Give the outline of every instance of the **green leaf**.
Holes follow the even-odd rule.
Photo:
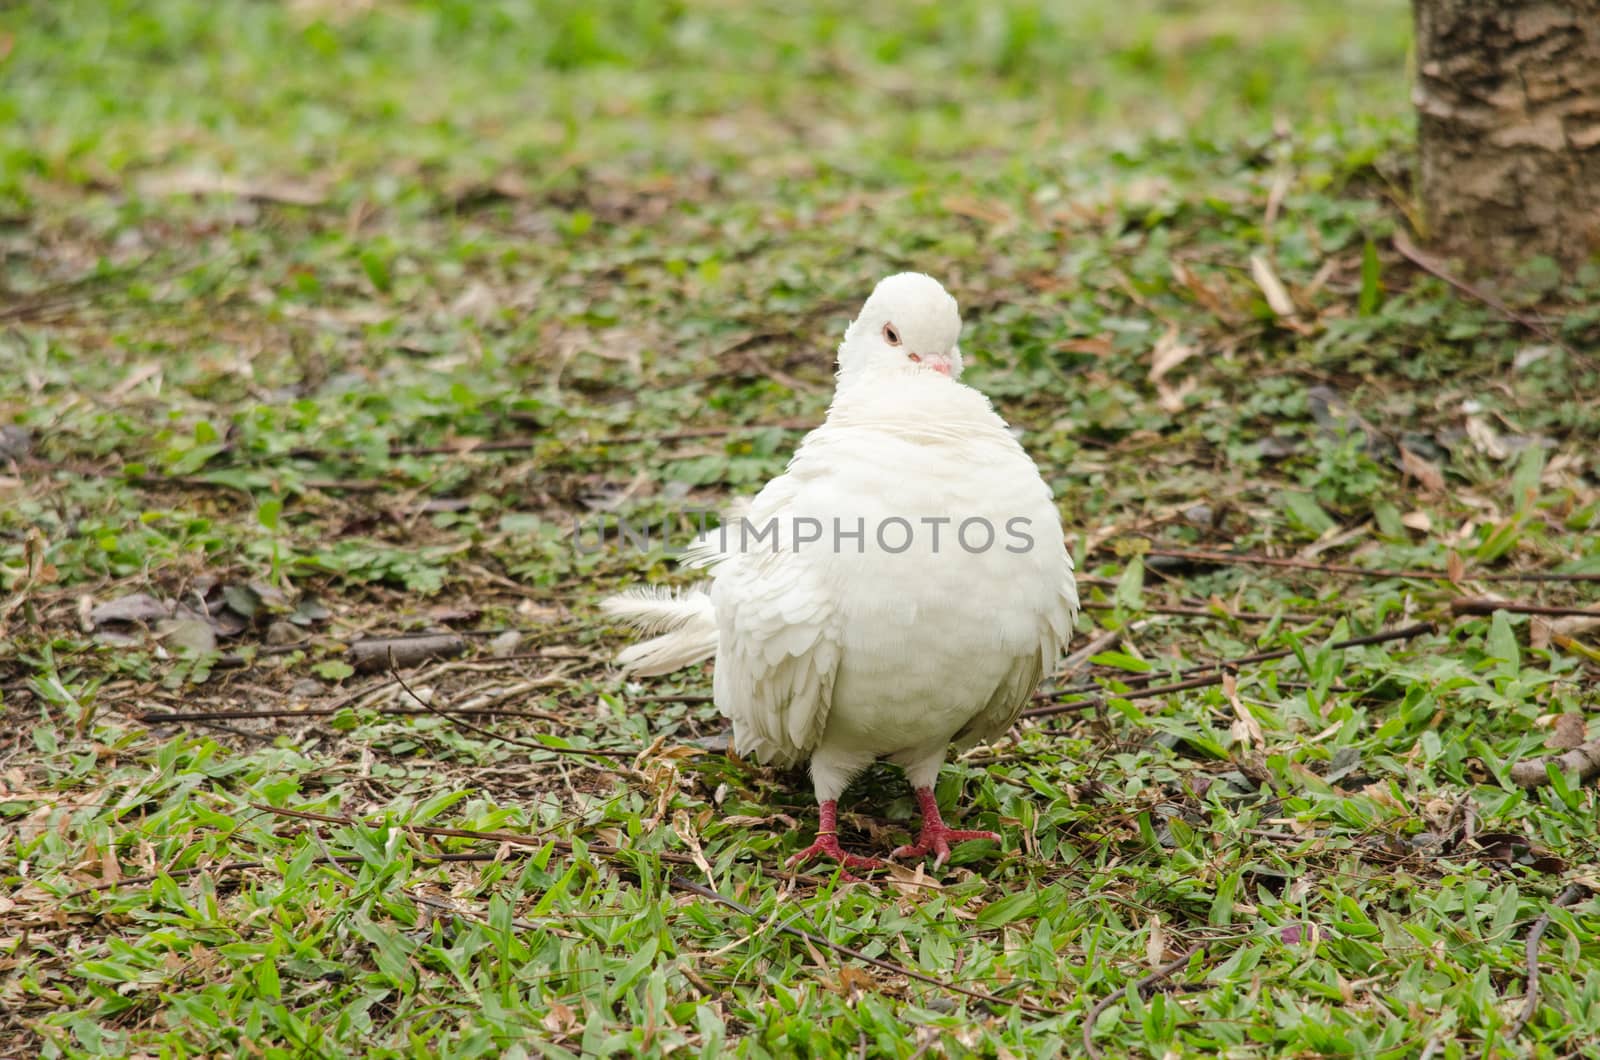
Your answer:
[[[1089,660],[1092,665],[1114,668],[1137,673],[1146,673],[1151,671],[1156,667],[1148,661],[1121,651],[1107,651],[1094,656]]]
[[[275,999],[281,996],[280,981],[275,961],[269,956],[265,956],[259,963],[256,977],[257,987],[262,996]]]
[[[1379,530],[1385,537],[1403,539],[1407,536],[1405,527],[1398,509],[1391,503],[1387,501],[1379,501],[1373,507],[1373,515]]]
[[[381,972],[395,985],[402,988],[409,988],[411,981],[410,952],[412,947],[405,936],[385,925],[374,922],[365,915],[357,913],[353,918],[353,923],[358,934],[372,945],[374,958]]]
[[[1515,546],[1521,537],[1525,518],[1519,515],[1508,519],[1488,529],[1482,541],[1475,550],[1473,554],[1476,560],[1482,563],[1491,563],[1498,559]]]
[[[334,681],[341,681],[353,675],[355,671],[349,663],[339,659],[330,659],[315,664],[312,668],[314,673],[327,680]]]
[[[1314,536],[1319,536],[1334,528],[1337,524],[1310,494],[1291,491],[1283,494],[1283,504],[1290,518],[1304,530]]]
[[[1135,556],[1129,562],[1119,579],[1114,594],[1114,601],[1118,608],[1125,611],[1138,611],[1143,609],[1143,600],[1144,566],[1142,557]]]
[[[651,967],[659,951],[659,940],[652,935],[615,978],[612,989],[609,993],[609,1004],[615,1004],[632,984]]]
[[[999,927],[1028,915],[1032,912],[1037,903],[1037,897],[1033,891],[1023,890],[1006,896],[984,907],[977,916],[977,923],[987,928]]]
[[[392,290],[393,282],[388,261],[377,250],[369,249],[362,252],[359,259],[364,273],[375,288],[382,293],[388,293]]]
[[[1511,481],[1511,501],[1521,512],[1537,499],[1540,493],[1540,481],[1546,465],[1547,457],[1546,451],[1541,445],[1531,444],[1522,451]]]
[[[213,457],[222,452],[225,447],[220,444],[206,444],[175,451],[168,451],[168,471],[175,476],[189,475],[199,470]]]
[[[1505,611],[1497,610],[1492,615],[1490,629],[1487,640],[1487,649],[1490,656],[1501,663],[1498,671],[1508,676],[1515,676],[1520,668],[1520,654],[1516,636],[1511,626],[1509,618]]]
[[[1358,312],[1362,317],[1372,316],[1378,311],[1382,303],[1383,293],[1381,278],[1381,265],[1374,242],[1369,238],[1364,242],[1361,272],[1361,286],[1358,302]]]

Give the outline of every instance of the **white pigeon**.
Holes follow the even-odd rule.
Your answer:
[[[916,794],[924,822],[918,841],[894,850],[894,857],[948,856],[952,841],[1001,838],[993,832],[951,830],[942,818],[933,787],[950,745],[976,743],[1005,734],[1070,639],[1078,604],[1073,568],[1049,487],[985,396],[962,382],[957,302],[926,274],[904,273],[882,279],[847,330],[838,352],[837,389],[824,423],[804,437],[785,472],[689,547],[686,564],[710,568],[710,581],[684,593],[636,589],[604,601],[603,610],[655,638],[623,650],[618,661],[637,675],[662,674],[715,656],[714,700],[732,722],[735,752],[783,767],[809,761],[820,818],[817,839],[789,862],[825,855],[849,867],[878,868],[882,862],[845,853],[837,839],[837,801],[851,780],[879,757],[901,764]]]

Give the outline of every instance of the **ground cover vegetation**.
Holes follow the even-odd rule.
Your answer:
[[[11,1055],[1050,1055],[1578,1055],[1600,1035],[1596,791],[1581,779],[1600,666],[1592,616],[1600,601],[1600,271],[1535,260],[1492,282],[1432,259],[1416,205],[1405,4],[981,3],[635,3],[56,0],[0,8],[0,1054]],[[903,268],[935,274],[961,299],[970,381],[992,396],[1056,490],[1087,602],[1072,657],[1013,735],[947,766],[940,798],[1008,839],[861,884],[781,867],[814,826],[808,781],[729,758],[704,668],[630,687],[608,664],[622,638],[595,615],[595,600],[638,577],[671,582],[693,508],[715,508],[769,479],[828,403],[832,346],[875,279]],[[883,849],[910,834],[917,810],[899,774],[878,768],[847,797],[844,840]],[[593,539],[621,519],[669,529],[648,544]]]

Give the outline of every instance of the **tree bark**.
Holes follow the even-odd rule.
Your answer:
[[[1480,267],[1504,268],[1540,253],[1572,265],[1600,251],[1600,0],[1413,0],[1419,73],[1413,97],[1419,114],[1420,176],[1428,236],[1435,246]]]

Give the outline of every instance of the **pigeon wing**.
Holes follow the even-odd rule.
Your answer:
[[[719,650],[714,675],[714,698],[721,712],[733,721],[736,751],[779,766],[799,765],[816,749],[825,728],[841,658],[840,624],[826,575],[826,556],[821,550],[793,547],[793,504],[805,477],[792,471],[769,482],[746,510],[703,538],[694,558],[715,568],[711,595],[719,625]]]

